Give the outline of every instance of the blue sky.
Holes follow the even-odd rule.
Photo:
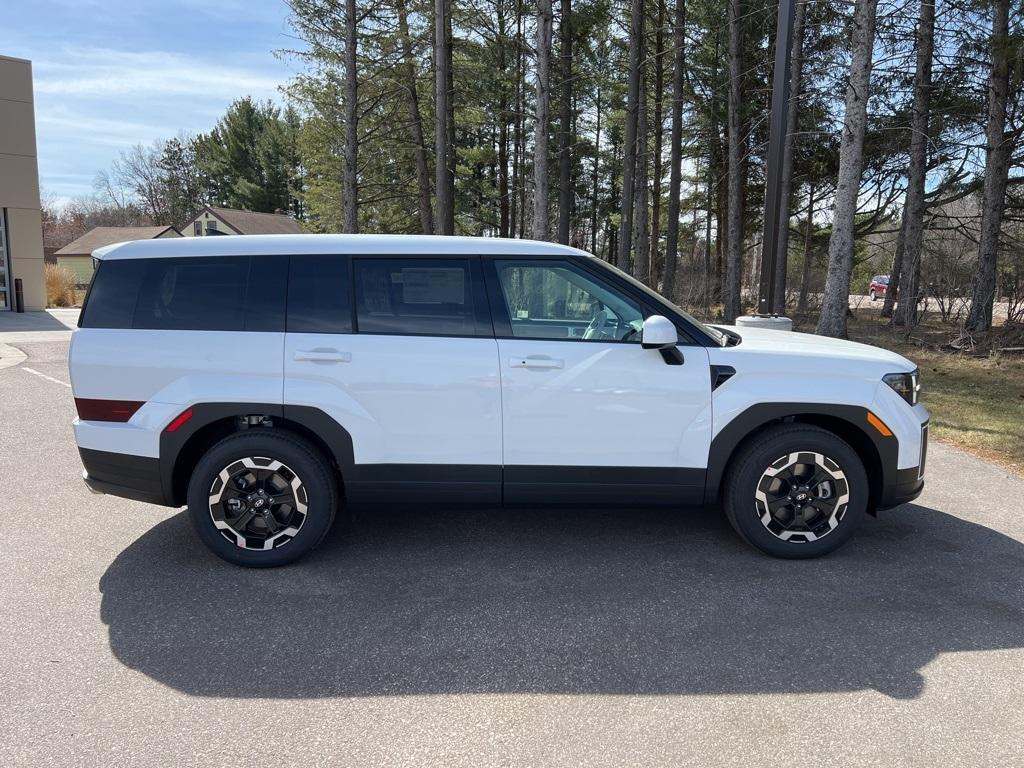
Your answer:
[[[91,194],[95,173],[108,167],[122,149],[175,135],[209,130],[232,100],[246,95],[280,100],[278,87],[287,82],[295,66],[274,56],[274,51],[292,46],[284,0],[216,0],[212,3],[193,0],[17,0],[5,4],[0,25],[0,54],[33,60],[40,179],[44,195],[58,202]]]

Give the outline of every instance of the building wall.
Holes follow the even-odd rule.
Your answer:
[[[233,235],[238,234],[238,232],[222,221],[205,210],[202,214],[181,228],[182,236],[186,237],[203,236],[207,236],[207,228],[212,221],[219,233]],[[199,225],[199,233],[195,232],[197,222]]]
[[[84,287],[91,281],[95,268],[95,261],[91,254],[74,254],[68,255],[55,256],[55,263],[59,266],[66,269],[73,275],[76,285]],[[176,230],[168,229],[155,239],[176,238],[182,237]]]
[[[42,233],[34,116],[31,65],[29,61],[0,56],[0,210],[6,211],[11,268],[8,285],[13,307],[14,278],[22,278],[25,310],[42,310],[46,305]]]
[[[91,280],[94,271],[93,260],[91,256],[76,255],[74,256],[57,256],[57,265],[71,273],[77,286],[83,286],[88,284]]]

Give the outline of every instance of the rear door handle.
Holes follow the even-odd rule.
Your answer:
[[[334,350],[296,350],[293,355],[293,360],[298,361],[329,362],[351,362],[351,353]]]
[[[544,357],[527,356],[511,358],[509,362],[510,367],[515,368],[548,369],[560,369],[564,368],[564,361],[559,359],[555,359]]]

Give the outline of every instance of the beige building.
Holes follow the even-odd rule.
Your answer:
[[[178,230],[170,226],[144,226],[140,227],[96,227],[57,251],[55,255],[57,265],[64,268],[73,275],[76,285],[81,288],[85,287],[91,280],[94,269],[94,262],[91,254],[96,249],[116,243],[134,240],[181,237]]]
[[[206,206],[197,214],[195,218],[180,228],[181,234],[186,237],[193,237],[214,235],[296,234],[301,234],[304,230],[299,222],[285,214],[266,213],[235,209]]]
[[[35,129],[31,61],[0,56],[0,311],[6,311],[14,307],[15,279],[22,279],[25,310],[43,310],[46,304],[43,243]]]

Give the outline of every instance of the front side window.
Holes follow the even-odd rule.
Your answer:
[[[355,260],[353,271],[355,289],[357,332],[404,335],[428,335],[469,336],[478,334],[473,299],[473,287],[468,259],[409,259],[365,258]]]
[[[508,313],[512,335],[517,338],[575,340],[580,341],[622,341],[639,343],[644,317],[639,304],[616,289],[566,262],[554,261],[508,261],[498,260],[496,266],[499,282]]]

